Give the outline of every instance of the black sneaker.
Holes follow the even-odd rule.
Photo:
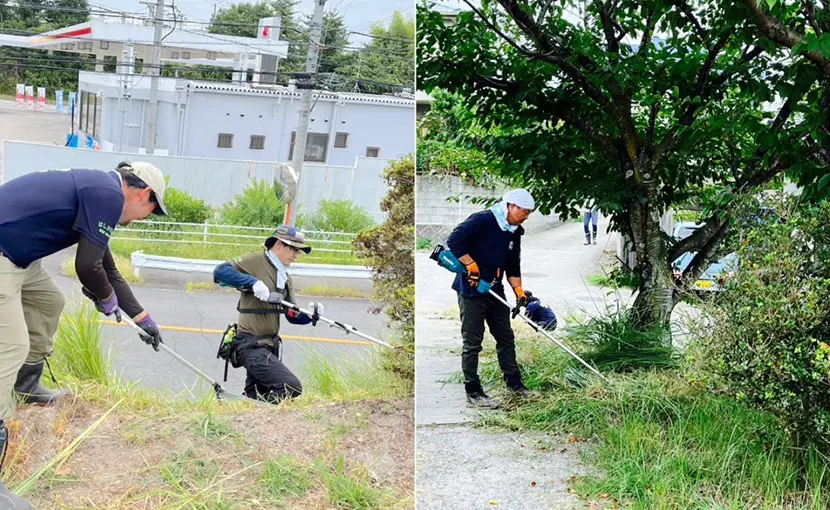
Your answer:
[[[482,390],[478,392],[467,393],[467,399],[468,407],[471,407],[485,409],[494,410],[499,408],[499,403],[494,399],[485,394]]]

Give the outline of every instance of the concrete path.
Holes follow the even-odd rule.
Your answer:
[[[477,417],[476,411],[466,408],[463,384],[446,383],[450,376],[460,371],[460,328],[455,294],[450,288],[453,275],[429,260],[427,252],[416,255],[417,349],[416,385],[417,503],[419,508],[460,510],[467,509],[496,508],[514,510],[583,508],[584,503],[568,491],[569,478],[586,473],[579,460],[578,447],[567,443],[567,438],[538,433],[516,433],[492,432],[473,428],[472,423]],[[608,290],[585,285],[584,277],[601,272],[600,261],[604,250],[615,250],[615,241],[601,234],[598,245],[583,246],[582,224],[568,222],[552,229],[525,237],[523,241],[522,264],[524,286],[552,306],[562,323],[568,314],[584,312],[592,314],[604,309]]]

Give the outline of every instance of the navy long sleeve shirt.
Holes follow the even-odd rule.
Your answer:
[[[520,226],[513,232],[502,230],[490,209],[472,215],[456,227],[447,239],[447,246],[457,258],[467,254],[478,264],[481,281],[494,282],[492,290],[503,296],[502,274],[506,273],[507,277],[521,277],[520,262],[521,238],[525,230]],[[457,275],[451,287],[465,297],[479,297],[483,295],[469,286],[466,276]]]

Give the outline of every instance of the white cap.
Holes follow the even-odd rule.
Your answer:
[[[167,210],[164,204],[164,195],[166,187],[164,176],[160,170],[150,163],[144,162],[133,162],[126,168],[132,173],[146,184],[154,192],[158,206],[153,214],[162,215],[168,215]]]
[[[509,204],[513,204],[524,209],[531,210],[535,209],[535,202],[531,194],[526,189],[515,189],[506,193],[503,198],[504,201]]]

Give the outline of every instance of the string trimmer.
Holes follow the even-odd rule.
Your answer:
[[[534,330],[549,339],[605,382],[609,382],[597,369],[588,363],[560,341],[553,336],[547,331],[542,328],[520,311],[519,307],[513,307],[505,300],[506,299],[488,287],[487,292],[497,300],[513,312],[511,316],[520,318],[525,322]],[[451,251],[439,244],[435,246],[430,258],[438,263],[438,265],[454,273],[466,276],[467,272],[465,265],[460,262]]]

